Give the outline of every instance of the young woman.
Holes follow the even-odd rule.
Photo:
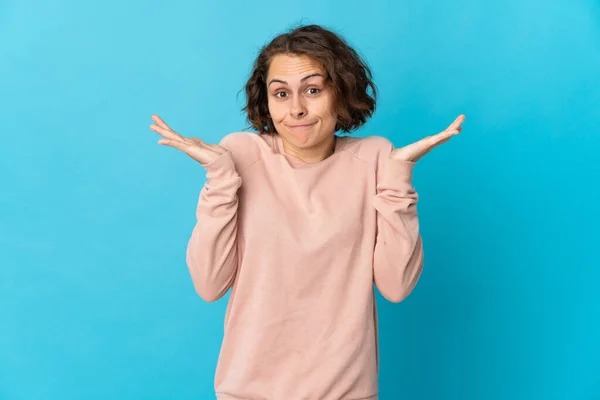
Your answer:
[[[369,68],[341,37],[318,25],[300,27],[279,36],[263,48],[255,62],[246,89],[248,120],[256,132],[237,132],[226,135],[218,145],[180,135],[154,114],[151,129],[163,136],[158,143],[181,150],[205,167],[207,180],[200,193],[196,215],[198,219],[187,247],[187,263],[196,291],[205,301],[217,301],[231,288],[225,319],[224,337],[214,380],[217,399],[287,400],[304,399],[339,400],[378,399],[377,318],[374,287],[391,302],[400,302],[410,293],[419,278],[423,264],[423,250],[416,207],[418,196],[411,183],[414,163],[433,148],[460,132],[464,116],[460,115],[445,131],[396,150],[388,139],[378,136],[360,138],[335,134],[339,131],[348,133],[363,125],[375,110],[376,89]]]

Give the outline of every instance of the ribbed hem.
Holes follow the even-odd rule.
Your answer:
[[[231,152],[227,151],[209,163],[205,164],[200,164],[206,169],[206,175],[207,179],[213,179],[218,178],[220,179],[234,177],[238,175],[235,166],[232,156]]]
[[[217,400],[256,400],[252,399],[239,397],[224,393],[216,393],[216,396]],[[352,397],[347,397],[335,400],[379,400],[378,394],[377,394],[367,397],[362,397],[358,398]],[[286,399],[267,399],[270,400],[288,400]],[[263,400],[265,399],[261,399],[259,400]]]

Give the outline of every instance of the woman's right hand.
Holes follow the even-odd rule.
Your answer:
[[[205,165],[210,163],[228,150],[217,144],[208,144],[197,138],[187,138],[182,136],[173,130],[157,115],[153,115],[152,119],[156,124],[150,125],[150,129],[164,137],[157,142],[160,144],[170,146],[182,151],[201,164]]]

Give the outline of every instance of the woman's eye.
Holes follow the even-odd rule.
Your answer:
[[[287,92],[283,91],[280,91],[275,93],[275,97],[282,98],[287,97]],[[320,92],[320,89],[318,88],[309,88],[308,90],[309,94],[316,94]]]

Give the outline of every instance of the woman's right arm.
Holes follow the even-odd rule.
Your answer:
[[[237,243],[237,217],[238,199],[237,192],[243,181],[236,171],[230,152],[225,152],[209,164],[203,165],[207,172],[207,180],[200,193],[196,214],[197,220],[187,247],[186,260],[197,293],[206,301],[210,302],[215,301],[222,297],[230,287],[236,274],[238,264]]]
[[[243,181],[236,170],[230,150],[221,145],[228,140],[228,135],[218,144],[208,144],[197,138],[187,138],[174,131],[159,116],[155,115],[151,118],[156,123],[149,128],[163,136],[157,143],[172,147],[182,151],[201,164],[206,170],[207,181],[201,190],[196,213],[197,221],[187,246],[186,260],[196,292],[207,302],[216,301],[224,295],[232,284],[238,267],[237,240],[237,215],[238,199],[237,192]]]

